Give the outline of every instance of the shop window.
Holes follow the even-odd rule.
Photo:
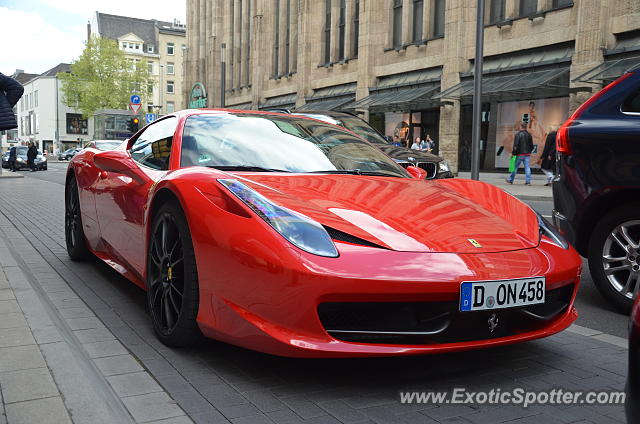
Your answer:
[[[343,60],[345,59],[346,25],[346,0],[340,0],[339,16],[338,29],[339,33],[338,34],[339,38],[338,55],[338,60]]]
[[[354,10],[353,23],[353,36],[352,43],[353,41],[352,53],[353,51],[352,58],[358,58],[359,38],[359,27],[360,19],[359,21],[360,9],[360,0],[355,0]]]
[[[519,7],[520,5],[519,11],[520,11],[519,15],[522,17],[529,16],[536,13],[537,11],[537,0],[520,0]]]
[[[573,1],[571,0],[553,0],[552,3],[552,7],[555,8],[567,7],[568,6],[573,6]]]
[[[413,42],[420,42],[423,38],[423,18],[424,4],[424,0],[413,0],[413,36],[412,38]]]
[[[444,36],[445,24],[445,0],[434,0],[433,7],[434,12],[433,27],[433,37],[440,37]]]
[[[393,47],[397,49],[402,47],[402,0],[394,0],[392,12],[393,16],[393,37],[392,41]]]
[[[505,20],[505,8],[506,0],[491,0],[489,14],[489,20],[488,24],[492,25]]]
[[[331,59],[331,54],[330,50],[331,44],[331,0],[325,0],[325,11],[324,34],[324,41],[323,62],[326,64],[330,63]]]
[[[87,119],[83,119],[82,114],[66,113],[66,130],[67,134],[73,134],[84,135],[88,134],[88,123]]]

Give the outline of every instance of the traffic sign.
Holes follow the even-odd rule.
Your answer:
[[[138,113],[140,110],[142,105],[139,103],[131,103],[130,102],[129,107],[132,111],[134,114],[138,114]]]
[[[133,104],[140,104],[141,102],[140,96],[136,95],[132,95],[130,98],[130,102]]]
[[[157,119],[157,115],[154,113],[147,113],[145,116],[145,117],[147,124],[149,124],[153,122]]]

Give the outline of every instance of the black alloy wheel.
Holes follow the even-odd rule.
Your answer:
[[[74,175],[67,180],[65,195],[65,238],[67,251],[70,259],[76,261],[84,259],[88,255],[83,228],[78,191],[77,182]]]
[[[194,253],[188,225],[181,209],[173,203],[167,203],[160,208],[153,221],[148,251],[147,268],[147,301],[156,335],[164,344],[175,347],[188,346],[200,339],[201,334],[196,322],[199,298],[198,280]]]

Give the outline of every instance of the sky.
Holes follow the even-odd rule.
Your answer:
[[[29,73],[42,73],[63,62],[69,63],[79,57],[83,49],[87,34],[87,23],[96,11],[113,14],[148,19],[171,21],[176,18],[185,24],[186,0],[156,0],[145,2],[127,0],[0,0],[0,72],[11,76],[17,68]]]

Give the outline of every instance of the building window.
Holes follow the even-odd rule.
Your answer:
[[[288,75],[290,72],[290,50],[291,28],[291,0],[286,0],[286,24],[285,22],[286,29],[285,36],[284,69],[284,75]]]
[[[434,25],[433,32],[433,37],[440,37],[444,36],[445,24],[445,0],[434,0],[434,17],[433,21]]]
[[[573,1],[571,0],[553,0],[552,5],[553,8],[559,8],[569,6],[573,6]]]
[[[326,65],[331,62],[331,4],[331,0],[325,0],[325,11],[324,34],[324,44],[323,61]]]
[[[148,62],[147,64],[148,68],[148,72],[151,74],[153,74],[154,69],[153,64],[153,62]]]
[[[505,20],[505,6],[506,0],[491,0],[489,14],[489,20],[488,24],[495,24]]]
[[[423,20],[424,0],[413,0],[413,36],[412,38],[413,42],[420,42],[423,38]]]
[[[170,75],[174,75],[175,73],[175,68],[174,63],[167,63],[167,74]]]
[[[273,70],[273,74],[275,77],[279,76],[279,58],[280,30],[280,0],[274,0],[275,4],[274,10],[275,12],[275,17],[274,21],[275,25],[274,30],[275,35],[274,38],[274,51]]]
[[[353,42],[352,53],[353,51],[352,57],[357,59],[359,48],[359,26],[360,4],[360,0],[355,0],[354,10],[353,23]]]
[[[522,17],[531,15],[537,12],[537,0],[520,0],[519,5],[519,15]]]
[[[338,24],[339,30],[338,34],[339,38],[338,55],[338,60],[344,60],[346,57],[346,48],[345,44],[346,40],[346,0],[340,0],[339,15],[339,20]]]
[[[37,89],[34,93],[34,107],[38,107],[38,91]]]
[[[246,27],[246,38],[247,42],[245,44],[245,61],[246,77],[245,84],[247,87],[250,85],[251,77],[250,79],[251,71],[250,63],[251,41],[252,15],[251,14],[251,1],[247,1],[247,9],[246,13],[248,17],[248,23]],[[183,44],[183,55],[185,47]]]
[[[173,94],[174,92],[174,81],[167,81],[167,93],[169,94]]]
[[[67,134],[85,135],[88,134],[88,123],[87,119],[83,119],[81,114],[67,113],[66,116],[66,130]]]
[[[402,6],[403,0],[394,0],[392,13],[393,15],[393,37],[392,42],[394,48],[400,48],[402,45]]]
[[[167,105],[166,112],[169,113],[173,113],[175,110],[175,106],[174,102],[167,102],[166,107]]]
[[[167,55],[174,55],[174,43],[167,43]]]
[[[147,45],[147,53],[153,53],[154,51],[154,46],[152,45]]]

